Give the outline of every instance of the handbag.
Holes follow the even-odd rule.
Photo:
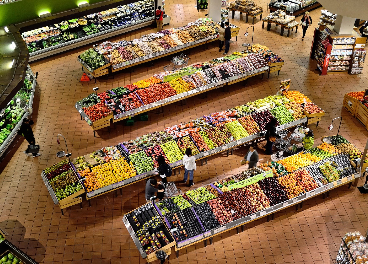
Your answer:
[[[307,26],[306,22],[301,22],[301,26],[306,27]]]

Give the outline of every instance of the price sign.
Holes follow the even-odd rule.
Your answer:
[[[220,227],[214,230],[214,234],[216,234],[225,230],[226,228],[226,226],[221,226],[223,227]]]
[[[351,176],[353,180],[354,178],[355,180],[355,175],[354,174]]]
[[[346,179],[349,181],[353,180],[352,179],[352,176],[350,176]]]
[[[209,154],[209,152],[207,151],[203,153],[204,156],[208,156]]]
[[[341,178],[342,183],[348,182],[346,181],[349,180],[345,177],[342,179]]]
[[[241,140],[237,140],[236,144],[238,145],[242,144]]]
[[[337,185],[340,185],[342,183],[341,180],[341,179],[337,181]]]
[[[221,146],[223,147],[220,149],[225,150],[228,148],[226,146]]]
[[[289,205],[288,202],[284,202],[283,205],[283,207],[287,207]]]
[[[261,211],[260,214],[260,216],[263,216],[267,213],[265,211]]]
[[[256,218],[256,214],[254,214],[250,216],[250,219],[253,220]]]
[[[298,198],[296,197],[295,197],[292,199],[292,203],[294,203],[298,202]]]

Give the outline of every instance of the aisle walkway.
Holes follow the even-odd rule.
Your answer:
[[[245,82],[231,86],[226,92],[219,90],[208,92],[205,99],[197,96],[187,100],[186,105],[176,103],[164,108],[164,113],[149,112],[149,122],[140,122],[129,128],[119,122],[109,130],[102,130],[95,138],[89,126],[83,122],[74,107],[75,102],[91,93],[93,87],[98,86],[102,91],[134,82],[161,71],[169,62],[169,58],[156,61],[154,65],[144,64],[129,71],[117,73],[114,79],[100,79],[95,83],[80,83],[81,69],[76,58],[87,46],[31,64],[33,71],[39,73],[33,117],[35,121],[34,129],[36,140],[41,146],[42,156],[34,159],[25,157],[26,142],[21,141],[11,155],[1,163],[0,190],[0,227],[8,233],[9,240],[41,263],[145,263],[123,225],[122,215],[144,203],[144,182],[138,183],[123,189],[123,195],[108,194],[91,200],[91,207],[84,201],[82,210],[77,206],[69,208],[62,217],[59,207],[54,205],[39,175],[43,169],[59,161],[55,154],[64,146],[56,144],[56,135],[61,132],[67,139],[74,158],[101,148],[179,123],[216,111],[222,110],[273,94],[277,91],[281,79],[292,78],[291,88],[303,92],[328,113],[317,128],[312,128],[318,137],[335,133],[326,130],[332,118],[342,115],[343,119],[341,134],[363,150],[368,133],[362,124],[341,108],[344,93],[366,89],[368,82],[368,65],[362,75],[335,74],[319,76],[309,58],[313,29],[309,29],[305,40],[301,42],[301,31],[288,38],[280,36],[279,29],[268,31],[262,29],[259,21],[255,26],[254,42],[266,45],[285,60],[285,65],[279,76],[273,73],[269,79],[253,78]],[[314,198],[304,204],[303,209],[296,212],[293,208],[277,213],[273,221],[259,220],[247,225],[245,230],[238,235],[234,230],[214,238],[214,244],[204,247],[202,243],[182,250],[178,259],[173,253],[169,263],[250,263],[333,263],[342,237],[346,232],[358,230],[364,233],[368,225],[367,214],[364,209],[368,196],[361,195],[356,188],[341,187],[331,192],[328,199]],[[219,175],[228,174],[240,166],[240,161],[246,150],[240,147],[232,156],[218,155],[210,159],[207,165],[199,166],[195,174],[195,181],[198,185]],[[170,27],[181,26],[200,17],[205,17],[206,11],[196,12],[194,0],[167,1],[166,11],[173,18]],[[221,56],[215,43],[206,50],[202,47],[190,50],[187,54],[190,58],[189,63],[201,62]],[[243,35],[248,24],[239,20],[239,12],[231,23],[241,26],[239,39],[231,44],[231,51],[241,50],[241,44],[251,40]],[[155,30],[146,28],[114,39],[134,39]],[[315,27],[321,9],[311,12]],[[262,5],[266,11],[266,0],[262,0]],[[181,176],[172,178],[179,181]]]

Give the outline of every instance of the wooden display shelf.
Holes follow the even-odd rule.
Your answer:
[[[310,117],[312,118],[308,118],[308,120],[307,125],[316,124],[318,127],[319,122],[321,121],[322,117]]]
[[[368,123],[368,108],[364,105],[362,103],[358,103],[356,109],[356,116],[355,116],[367,129]]]
[[[288,11],[286,11],[286,14],[295,16],[296,17],[302,15],[307,11],[309,11],[313,10],[322,6],[319,2],[316,2],[312,4],[297,10],[297,11],[292,13]],[[274,12],[280,9],[281,8],[279,8],[269,5],[269,8],[270,12]]]
[[[325,112],[315,113],[311,114],[306,111],[304,111],[304,114],[309,118],[321,117],[325,115]]]
[[[260,16],[260,20],[262,20],[263,11],[259,12],[255,14],[250,14],[247,12],[245,12],[239,9],[235,8],[228,8],[229,11],[232,11],[232,19],[234,19],[235,13],[236,11],[240,12],[240,16],[241,15],[244,13],[246,16],[246,23],[248,23],[248,17],[251,17],[253,19],[253,23],[251,24],[254,24],[254,21],[257,16]]]
[[[167,245],[159,249],[159,250],[164,251],[167,255],[167,256],[171,255],[171,251],[172,251],[171,249],[176,246],[175,239],[174,241]],[[156,254],[156,252],[154,252],[152,253],[148,255],[147,255],[146,259],[148,263],[153,262],[158,260]]]
[[[262,28],[264,28],[264,23],[267,22],[267,31],[270,31],[272,23],[276,25],[276,28],[279,24],[281,26],[281,30],[280,35],[283,36],[284,34],[285,29],[289,30],[288,31],[287,37],[291,36],[290,35],[290,31],[293,31],[294,28],[296,28],[296,32],[295,30],[296,34],[298,29],[298,24],[295,25],[291,27],[288,27],[288,24],[291,22],[295,21],[295,19],[285,24],[280,23],[273,20],[266,20],[266,19],[262,21]]]
[[[72,206],[77,204],[81,204],[82,202],[82,197],[77,197],[72,199],[69,197],[67,197],[59,202],[59,205],[60,209],[64,209]],[[85,193],[84,189],[83,189],[78,192],[74,194],[83,195],[81,194]],[[67,201],[64,201],[65,199]],[[60,202],[62,202],[63,200],[63,203]]]
[[[111,123],[111,119],[113,119],[113,114],[112,111],[109,115],[104,118],[98,120],[94,122],[93,121],[91,126],[93,130],[97,130],[107,127],[109,127]]]
[[[275,63],[267,63],[269,64],[268,77],[269,79],[270,73],[274,72],[278,72],[278,76],[280,71],[281,71],[282,67],[284,64],[284,62],[275,62],[277,63],[273,62]]]
[[[356,99],[352,97],[351,97],[346,94],[344,97],[343,104],[344,108],[350,112],[355,118],[356,115],[356,109],[358,105],[360,102]]]

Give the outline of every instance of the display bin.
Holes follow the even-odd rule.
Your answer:
[[[111,126],[110,125],[112,117],[113,119],[113,115],[112,111],[109,115],[94,122],[93,121],[91,127],[92,125],[93,130],[97,130],[107,127]]]
[[[281,70],[283,65],[284,65],[284,62],[278,62],[270,63],[269,61],[268,66],[269,64],[268,75],[269,78],[270,73],[274,72],[278,72],[278,74],[279,74]]]
[[[356,110],[357,106],[360,102],[356,99],[346,94],[344,97],[343,104],[344,108],[350,112],[355,118],[356,115]]]
[[[87,65],[78,55],[78,60],[81,64],[83,69],[87,74],[88,75],[92,76],[95,78],[103,76],[108,74],[109,73],[109,69],[111,65],[111,63],[106,59],[108,58],[104,57],[105,61],[106,64],[94,70],[91,69],[89,65]]]
[[[37,264],[37,262],[31,258],[25,253],[18,248],[10,242],[7,240],[6,240],[1,243],[0,244],[0,260],[6,254],[11,253],[21,261],[20,263],[27,264]],[[9,262],[5,262],[3,263],[7,263]],[[12,262],[10,263],[15,263],[13,262]]]
[[[363,125],[367,127],[368,123],[368,108],[364,105],[362,103],[358,102],[355,109],[356,113],[355,116]]]
[[[306,111],[304,111],[304,114],[309,118],[321,117],[325,115],[325,112],[315,113],[311,114]]]

